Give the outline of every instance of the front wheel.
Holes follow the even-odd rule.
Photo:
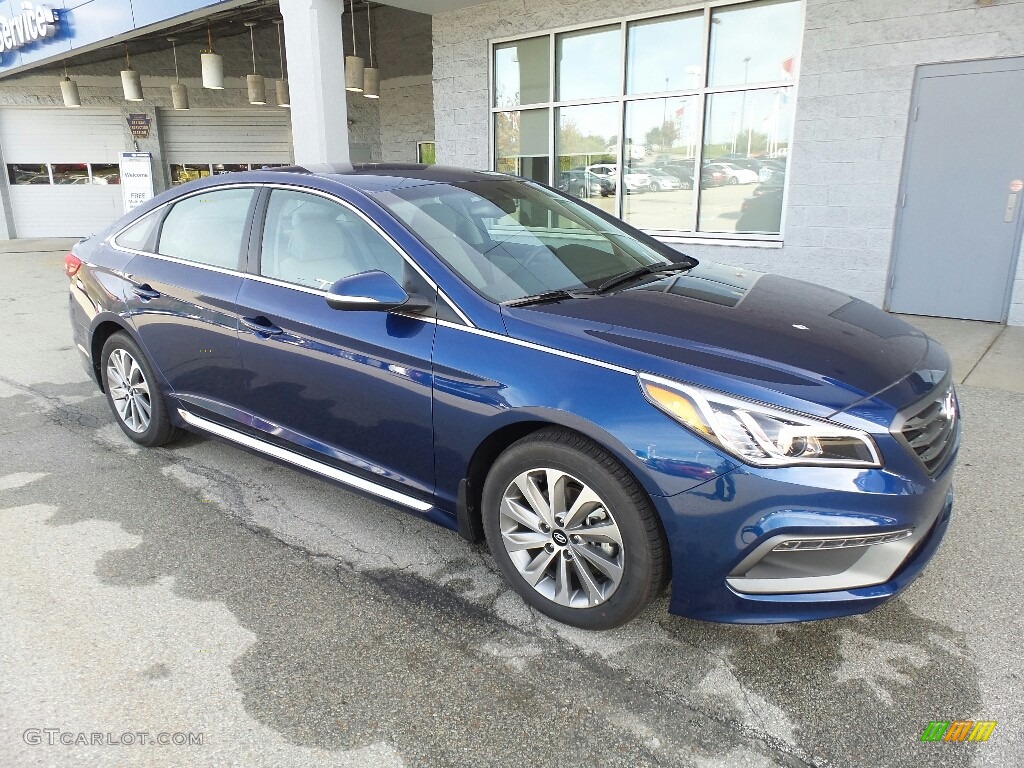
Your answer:
[[[133,441],[144,446],[154,447],[173,442],[182,432],[170,423],[166,406],[153,369],[137,344],[123,331],[110,336],[104,345],[101,354],[101,370],[108,403],[122,431]]]
[[[738,184],[738,177],[732,176],[728,178],[727,183],[729,185],[734,185]]]
[[[667,574],[666,547],[657,516],[644,491],[616,459],[586,438],[560,429],[544,429],[515,443],[497,459],[486,480],[483,493],[484,527],[489,547],[505,579],[531,605],[554,620],[586,629],[609,629],[630,621],[650,603],[664,585]]]

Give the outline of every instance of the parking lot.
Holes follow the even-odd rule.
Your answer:
[[[124,438],[79,362],[68,327],[62,250],[0,252],[0,302],[7,324],[0,338],[0,766],[509,766],[1015,766],[1024,763],[1024,675],[1020,667],[1024,614],[1015,581],[1024,544],[1021,521],[1024,394],[966,383],[960,389],[965,422],[953,524],[936,558],[905,594],[866,616],[797,625],[728,627],[669,616],[665,597],[627,627],[598,635],[558,625],[533,612],[501,582],[486,548],[332,484],[210,439],[190,436],[169,448],[143,451]],[[986,743],[921,743],[919,734],[934,720],[995,720],[999,723]],[[201,743],[148,744],[160,734],[199,734]]]

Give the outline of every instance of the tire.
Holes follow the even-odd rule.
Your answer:
[[[737,185],[738,183],[738,178],[734,176],[730,176],[732,177],[728,177],[727,184],[730,185]]]
[[[529,604],[552,619],[584,629],[603,630],[622,625],[636,616],[658,595],[668,579],[667,548],[656,513],[642,488],[622,465],[605,450],[584,437],[562,429],[552,428],[536,432],[511,445],[494,463],[485,482],[483,492],[483,522],[488,545],[505,579]],[[564,504],[551,509],[548,477],[560,491]],[[567,507],[572,519],[554,520],[554,514]]]
[[[657,192],[661,189],[660,185],[656,182],[651,182],[649,186],[649,191],[653,192]]]
[[[693,190],[693,182],[684,180],[679,183],[681,183],[681,189],[686,190]]]
[[[100,358],[100,369],[108,404],[119,426],[129,439],[143,446],[154,447],[168,444],[179,438],[183,431],[171,425],[165,403],[152,367],[145,355],[127,333],[119,332],[112,335],[103,346]]]

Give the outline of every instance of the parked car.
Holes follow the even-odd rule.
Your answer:
[[[948,529],[960,422],[948,355],[922,332],[864,302],[809,283],[698,261],[555,190],[523,179],[451,168],[378,164],[245,172],[195,181],[160,195],[74,248],[65,260],[74,343],[125,436],[143,446],[165,445],[187,430],[221,439],[332,480],[488,544],[502,576],[536,610],[565,623],[592,629],[612,627],[635,616],[672,581],[671,613],[730,623],[798,621],[865,612],[900,592],[920,574]]]
[[[652,181],[648,173],[632,170],[627,168],[623,175],[624,190],[628,193],[637,193],[649,191],[652,186]],[[597,175],[614,181],[618,175],[618,167],[614,164],[596,164],[588,166],[586,170]]]
[[[679,179],[682,189],[688,190],[693,189],[694,183],[693,171],[694,167],[694,162],[687,163],[675,163],[662,166],[661,170],[674,176]],[[727,178],[726,174],[720,170],[714,170],[704,167],[701,172],[701,186],[704,188],[722,186],[726,184]]]
[[[643,171],[651,178],[650,191],[666,191],[682,189],[683,186],[679,178],[660,169],[656,168],[647,168]]]
[[[582,169],[575,169],[560,174],[559,181],[557,187],[560,191],[566,192],[577,197],[608,196],[615,194],[615,183],[613,179],[603,177]]]
[[[730,185],[743,184],[756,184],[759,180],[758,173],[752,170],[746,169],[727,163],[714,163],[705,167],[710,171],[723,173],[726,179],[726,183]]]

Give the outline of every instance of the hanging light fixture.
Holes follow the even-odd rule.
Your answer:
[[[276,82],[277,105],[281,107],[290,107],[290,91],[285,71],[285,60],[281,26],[284,20],[279,19],[274,21],[277,28],[279,44],[280,70],[280,78]]]
[[[80,97],[77,82],[69,78],[65,61],[64,63],[64,77],[60,82],[61,90],[64,106],[70,108],[74,108],[81,107]]]
[[[202,83],[204,88],[218,90],[224,89],[223,59],[219,54],[215,53],[212,43],[212,31],[208,25],[208,49],[201,52]]]
[[[171,87],[172,105],[174,110],[189,110],[189,99],[186,85],[180,82],[176,52],[176,37],[169,37],[168,40],[172,45],[176,81]]]
[[[248,21],[243,24],[249,28],[250,33],[253,67],[253,73],[246,76],[247,80],[249,103],[253,105],[266,105],[266,94],[265,81],[264,77],[256,73],[256,60],[254,40],[254,29],[256,22]]]
[[[354,0],[350,0],[350,10],[353,46],[353,55],[346,56],[345,61],[345,86],[347,91],[358,93],[363,92],[363,84],[365,64],[364,60],[355,54],[357,53],[354,14]]]
[[[379,90],[380,76],[379,71],[374,65],[372,41],[372,36],[371,7],[367,3],[368,35],[369,50],[368,53],[368,60],[369,66],[364,69],[363,88],[363,95],[368,98],[373,99],[379,99]]]
[[[125,100],[137,102],[143,100],[143,92],[139,73],[131,68],[130,57],[127,42],[125,45],[127,69],[121,71],[122,84]]]

